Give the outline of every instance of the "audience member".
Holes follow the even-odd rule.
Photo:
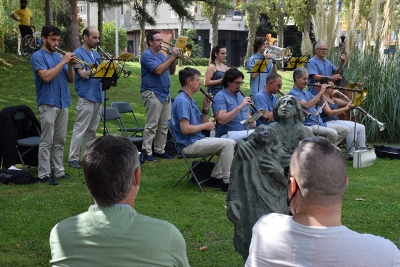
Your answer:
[[[222,180],[222,190],[226,192],[229,186],[229,176],[234,150],[235,142],[229,139],[211,138],[207,138],[200,132],[203,130],[215,130],[215,122],[210,122],[208,117],[210,100],[204,96],[202,112],[201,113],[196,103],[192,98],[193,94],[199,91],[201,83],[200,76],[200,72],[194,68],[186,67],[179,72],[179,79],[182,89],[178,95],[174,100],[172,107],[172,125],[176,141],[181,147],[184,154],[198,154],[205,153],[210,154],[215,153],[219,153],[219,157],[212,171],[211,176]]]
[[[84,179],[89,192],[95,200],[95,204],[89,207],[88,211],[60,222],[52,230],[50,236],[50,245],[52,258],[50,262],[53,266],[91,266],[95,267],[102,266],[171,266],[182,267],[189,266],[186,254],[186,246],[184,238],[177,228],[168,222],[140,214],[134,209],[135,199],[139,190],[140,180],[140,167],[137,148],[125,137],[113,135],[107,135],[97,139],[85,153],[82,160]]]
[[[14,11],[10,16],[12,19],[19,22],[19,28],[21,35],[21,39],[25,36],[30,34],[31,35],[33,34],[31,26],[32,24],[33,18],[31,10],[27,8],[28,0],[20,0],[20,8]]]
[[[342,203],[348,182],[346,171],[346,162],[342,152],[336,147],[323,138],[313,137],[302,141],[291,157],[288,190],[288,202],[293,216],[274,213],[263,216],[254,227],[249,256],[246,262],[246,267],[264,266],[298,266],[353,267],[400,266],[400,252],[395,244],[383,238],[368,234],[359,234],[342,225],[341,220]]]

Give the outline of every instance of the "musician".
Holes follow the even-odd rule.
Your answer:
[[[146,151],[148,156],[147,160],[151,162],[156,161],[154,156],[166,159],[173,159],[174,157],[167,154],[164,149],[166,144],[167,131],[166,121],[171,118],[171,105],[170,86],[171,82],[170,75],[174,75],[176,68],[175,60],[178,55],[178,50],[175,46],[169,50],[169,58],[167,59],[161,51],[163,39],[159,31],[150,31],[147,36],[148,49],[143,52],[141,56],[141,77],[142,79],[140,91],[143,103],[146,109],[146,121],[143,135],[144,139],[142,146]],[[152,149],[153,139],[154,141],[154,155]]]
[[[75,88],[78,95],[79,96],[76,108],[76,119],[73,130],[68,161],[69,166],[80,169],[81,167],[78,162],[80,157],[91,145],[96,139],[96,132],[100,118],[99,111],[104,100],[104,94],[102,90],[102,86],[99,79],[94,79],[90,78],[92,75],[89,67],[85,65],[83,70],[75,68],[76,73],[75,78]],[[100,57],[99,53],[95,49],[99,42],[99,32],[96,28],[88,27],[83,30],[82,36],[83,42],[81,47],[77,48],[74,52],[78,58],[89,64],[99,63]],[[82,154],[80,154],[81,148],[81,144],[82,138]]]
[[[316,96],[313,96],[310,92],[304,89],[308,83],[308,73],[307,68],[301,67],[295,69],[293,73],[294,84],[292,90],[288,93],[297,97],[300,101],[302,107],[309,113],[311,113],[311,117],[305,118],[304,125],[305,125],[310,127],[314,135],[319,136],[325,137],[333,144],[338,145],[349,134],[350,130],[347,126],[332,124],[328,125],[322,121],[319,115],[316,105],[319,101],[320,97],[324,94],[327,84],[322,85],[320,90]]]
[[[222,83],[222,79],[229,67],[222,63],[225,61],[227,54],[227,49],[223,46],[218,45],[213,48],[211,54],[210,63],[205,73],[204,81],[204,85],[208,87],[208,93],[210,93],[214,96],[223,89]]]
[[[339,73],[341,70],[333,65],[330,61],[325,58],[327,51],[327,47],[326,42],[320,41],[315,44],[315,55],[309,60],[307,64],[307,68],[309,73],[308,82],[310,84],[314,84],[321,81],[322,78],[328,78],[334,81],[342,80],[342,76]],[[309,87],[308,91],[309,90],[314,96],[318,94],[318,89],[314,87]],[[347,60],[344,54],[339,56],[343,63]]]
[[[61,30],[55,26],[49,25],[42,28],[41,36],[42,40],[42,48],[33,54],[30,59],[33,72],[37,98],[37,104],[41,125],[41,138],[39,146],[38,161],[39,161],[38,172],[38,176],[42,182],[50,182],[50,157],[51,157],[54,169],[55,178],[69,178],[64,169],[63,162],[63,153],[68,122],[68,108],[71,104],[71,99],[68,84],[74,82],[75,74],[73,66],[76,62],[74,53],[67,52],[62,56],[56,51],[60,38]],[[54,179],[51,184],[56,185],[57,183]]]
[[[261,124],[269,124],[274,121],[273,114],[273,109],[278,100],[276,93],[281,89],[282,85],[282,77],[276,73],[271,73],[266,79],[266,84],[263,89],[263,90],[257,93],[254,98],[254,103],[259,110],[265,110],[264,117],[260,117],[257,121],[257,126]],[[268,120],[264,119],[268,117]],[[254,112],[256,110],[251,110]]]
[[[335,95],[336,91],[331,87],[327,87],[325,90],[324,96],[327,103],[324,107],[321,116],[322,120],[328,125],[333,124],[342,125],[346,126],[350,128],[350,132],[346,138],[346,148],[348,155],[348,159],[352,161],[353,157],[354,151],[364,147],[366,147],[365,140],[366,140],[365,127],[363,124],[352,122],[354,121],[342,120],[338,119],[338,115],[350,109],[351,105],[351,102],[347,102],[341,99]],[[334,82],[325,78],[320,81],[332,86]],[[354,131],[356,128],[356,136],[354,136]],[[345,106],[341,108],[337,106]]]
[[[222,83],[224,90],[220,91],[214,98],[215,103],[212,108],[218,123],[217,130],[218,135],[222,138],[229,138],[238,141],[252,133],[255,130],[248,130],[247,127],[256,128],[256,121],[249,124],[242,124],[241,122],[250,118],[251,116],[249,111],[247,105],[252,104],[251,98],[242,96],[239,92],[241,84],[243,84],[244,74],[235,68],[230,68],[225,74],[223,78]]]
[[[229,179],[230,169],[233,157],[235,142],[229,139],[212,138],[207,138],[200,132],[203,130],[215,130],[215,122],[209,122],[208,118],[209,108],[211,100],[204,96],[202,112],[200,111],[192,97],[194,93],[198,92],[201,84],[199,71],[193,68],[186,67],[179,72],[179,79],[182,89],[178,95],[174,100],[172,107],[172,122],[173,130],[175,135],[176,141],[181,147],[184,154],[198,154],[205,153],[209,154],[216,153],[220,154],[215,166],[211,174],[212,177],[222,180],[222,191],[226,192],[229,187]]]
[[[274,72],[277,72],[277,67],[274,61],[270,59],[273,57],[269,54],[264,55],[264,51],[269,45],[265,37],[256,37],[253,44],[253,48],[254,54],[249,58],[247,66],[248,71],[252,71],[250,74],[250,96],[253,97],[260,91],[265,87],[266,81],[267,76]],[[268,64],[264,72],[260,72],[260,70],[253,72],[254,67],[259,60],[269,60]]]

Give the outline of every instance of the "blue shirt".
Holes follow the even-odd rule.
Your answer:
[[[86,79],[81,77],[77,71],[77,68],[74,69],[76,70],[75,77],[75,81],[74,83],[76,91],[79,97],[83,98],[96,103],[102,103],[104,100],[104,94],[102,88],[101,79],[90,77],[92,78]],[[92,50],[93,58],[92,56],[89,51],[88,51],[82,47],[78,47],[74,52],[78,58],[90,64],[100,64],[100,55],[96,50]],[[85,70],[89,70],[89,67],[85,65]]]
[[[306,111],[312,115],[308,118],[306,117],[304,122],[303,124],[307,126],[318,125],[318,124],[324,127],[328,126],[321,120],[321,118],[316,116],[317,113],[318,115],[318,111],[314,104],[311,108]],[[298,98],[300,102],[302,100],[303,100],[307,102],[314,98],[314,94],[313,96],[309,91],[305,90],[301,90],[293,87],[289,94],[294,96]]]
[[[69,107],[71,104],[71,100],[69,88],[68,83],[68,66],[69,65],[65,64],[59,74],[52,80],[48,83],[41,79],[39,75],[37,75],[36,71],[41,70],[48,70],[53,68],[60,62],[62,58],[58,52],[48,52],[43,49],[40,49],[31,56],[30,61],[32,68],[33,72],[37,98],[37,107],[44,104],[50,105],[60,109]]]
[[[271,74],[273,70],[273,66],[272,59],[270,59],[268,64],[266,67],[266,69],[255,78],[252,78],[251,75],[254,73],[250,73],[250,90],[250,95],[254,96],[260,91],[262,91],[266,83],[266,78],[267,78],[269,74]],[[264,57],[257,52],[254,55],[249,58],[248,63],[248,71],[252,71],[253,67],[256,65],[257,61],[262,60],[263,58]]]
[[[308,61],[307,65],[308,73],[309,73],[308,82],[310,84],[314,84],[317,82],[312,79],[312,75],[319,74],[317,75],[327,76],[331,76],[335,72],[337,68],[328,60],[324,58],[322,61],[315,56],[314,56]],[[309,92],[314,95],[314,96],[318,94],[317,88],[313,87],[308,87]]]
[[[167,68],[162,74],[158,75],[153,72],[156,68],[167,60],[165,56],[160,52],[155,55],[149,47],[148,49],[143,52],[141,56],[141,78],[142,78],[140,91],[150,90],[153,91],[158,100],[160,100],[163,104],[170,96],[170,68]]]
[[[258,109],[261,110],[272,111],[278,99],[275,94],[269,95],[264,89],[256,94],[253,100]],[[269,122],[265,121],[262,117],[257,120],[257,127],[261,124],[265,124],[267,125],[275,121],[273,119],[268,121]],[[255,109],[251,111],[255,112]]]
[[[227,112],[229,112],[236,108],[242,101],[245,98],[239,93],[237,93],[236,96],[231,94],[225,89],[221,91],[213,98],[215,102],[212,106],[213,111],[215,115],[219,110],[224,110]],[[233,119],[224,125],[217,124],[217,128],[216,129],[219,136],[225,135],[229,131],[237,131],[246,130],[245,125],[240,123],[240,121],[248,119],[248,109],[246,105]]]
[[[325,113],[323,111],[321,114],[321,118],[323,121],[324,122],[335,120],[339,120],[338,116],[337,115],[329,116]],[[338,108],[338,104],[334,103],[331,103],[327,101],[327,103],[329,106],[331,110],[337,110]]]
[[[199,140],[205,138],[201,131],[191,134],[183,134],[180,128],[180,121],[183,119],[187,119],[190,125],[198,125],[202,123],[201,120],[202,115],[195,101],[189,97],[186,93],[182,91],[177,96],[174,100],[172,106],[172,127],[175,135],[176,141],[182,149]]]

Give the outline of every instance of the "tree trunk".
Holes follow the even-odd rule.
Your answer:
[[[212,40],[211,47],[212,48],[218,45],[218,36],[219,14],[219,8],[214,6],[213,8],[213,12],[211,20],[212,28]],[[210,59],[212,50],[211,48],[210,54]]]
[[[71,37],[70,35],[71,40],[71,44],[70,51],[73,51],[80,46],[80,43],[78,29],[78,19],[77,2],[78,1],[74,0],[70,2],[71,8]]]
[[[102,5],[98,5],[98,24],[97,28],[98,27],[99,35],[100,37],[102,36],[102,30],[103,26],[102,28],[103,20],[103,11],[104,7]],[[101,38],[100,39],[99,41],[99,45],[101,45]]]
[[[247,70],[247,60],[254,54],[253,49],[253,43],[255,39],[256,35],[257,26],[259,22],[259,11],[254,9],[250,10],[246,10],[246,14],[248,14],[249,18],[247,21],[248,23],[248,41],[247,46],[246,57],[244,61],[244,66]]]
[[[178,36],[183,34],[184,18],[185,17],[179,17],[179,23]],[[183,63],[183,61],[184,60],[180,59],[178,61],[178,66],[181,67]],[[183,56],[183,51],[182,54]]]
[[[52,0],[46,0],[45,3],[45,24],[48,25],[52,25],[53,23],[53,15]]]

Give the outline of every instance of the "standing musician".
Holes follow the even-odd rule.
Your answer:
[[[257,93],[254,98],[254,103],[258,108],[260,110],[265,110],[264,114],[264,118],[260,117],[257,121],[257,127],[261,124],[269,124],[274,121],[273,114],[273,109],[278,100],[276,93],[281,89],[282,85],[282,77],[276,73],[271,73],[266,79],[266,84],[263,90]],[[267,121],[265,117],[269,119]]]
[[[100,79],[89,79],[92,74],[88,66],[85,65],[85,69],[74,68],[77,74],[75,77],[75,88],[78,95],[79,96],[76,108],[76,119],[73,130],[69,154],[68,163],[72,168],[81,168],[78,162],[79,158],[91,145],[96,139],[96,132],[100,119],[99,110],[104,99],[104,95]],[[78,58],[89,64],[94,64],[95,62],[100,60],[100,54],[95,50],[99,42],[99,32],[96,28],[88,27],[83,30],[82,36],[83,42],[81,47],[77,48],[74,52],[77,57]],[[80,151],[82,138],[83,138],[82,147],[82,152],[80,155]]]
[[[162,52],[161,54],[163,38],[159,31],[150,31],[147,36],[148,49],[143,52],[141,56],[141,77],[142,79],[140,91],[143,103],[146,109],[146,119],[143,137],[145,138],[141,147],[147,151],[147,160],[151,162],[156,161],[154,156],[166,159],[173,159],[174,157],[167,154],[164,149],[165,148],[168,129],[167,128],[166,121],[171,118],[171,107],[170,84],[171,84],[170,75],[174,75],[176,68],[176,64],[175,60],[178,55],[178,48],[174,47],[170,50],[170,57],[167,59]],[[152,149],[153,139],[154,141],[154,155]]]
[[[269,62],[266,67],[265,72],[254,72],[250,73],[250,94],[252,98],[260,91],[265,87],[266,81],[267,76],[274,72],[277,72],[277,68],[276,64],[273,60],[269,60],[272,58],[270,54],[266,54],[264,57],[264,52],[268,45],[266,37],[256,37],[254,41],[253,46],[254,55],[251,56],[248,61],[248,71],[252,71],[254,67],[259,60],[267,59]]]
[[[30,59],[33,72],[37,98],[37,104],[41,125],[41,138],[39,146],[38,161],[39,161],[38,172],[38,176],[42,182],[50,182],[50,172],[51,174],[50,157],[53,164],[55,176],[50,184],[56,185],[57,183],[54,178],[69,178],[64,169],[63,162],[63,153],[65,142],[68,120],[68,108],[71,104],[71,99],[68,84],[74,82],[75,74],[73,66],[76,62],[74,53],[67,52],[62,56],[56,51],[60,38],[61,30],[54,26],[50,25],[43,27],[41,34],[42,42],[42,48],[33,54]]]
[[[213,47],[211,54],[210,63],[205,73],[204,81],[204,85],[208,87],[208,93],[210,93],[214,96],[223,89],[222,82],[223,77],[228,68],[223,62],[225,61],[227,54],[227,49],[223,46],[218,46]]]
[[[335,90],[328,86],[325,90],[324,96],[327,103],[324,107],[321,116],[322,120],[329,126],[331,124],[343,125],[350,128],[350,132],[346,138],[346,147],[349,160],[353,160],[354,151],[366,146],[365,141],[366,143],[365,125],[351,121],[345,120],[340,120],[337,115],[349,110],[351,106],[351,102],[347,102],[335,96]],[[324,78],[321,82],[332,86],[333,82],[328,79]],[[356,135],[354,135],[354,130],[356,130]],[[337,106],[345,106],[341,108]]]
[[[238,141],[255,131],[253,130],[249,130],[245,129],[248,125],[239,123],[250,118],[251,118],[247,105],[252,104],[252,101],[250,97],[244,97],[240,92],[239,94],[240,86],[243,84],[244,74],[235,68],[230,68],[225,74],[222,81],[222,84],[225,89],[219,92],[214,98],[215,103],[212,108],[218,122],[217,129],[218,135],[222,138],[229,138]],[[256,121],[249,124],[251,128],[256,128]]]
[[[314,84],[321,81],[322,78],[328,78],[335,82],[342,79],[342,77],[339,73],[341,69],[334,66],[330,61],[325,58],[327,51],[327,47],[326,42],[320,41],[315,44],[315,55],[309,60],[307,64],[307,68],[309,73],[308,82],[310,84]],[[314,96],[318,94],[318,90],[314,87],[309,87],[308,91],[309,90]],[[346,62],[346,58],[344,54],[340,54],[340,58],[344,64],[345,60]]]

